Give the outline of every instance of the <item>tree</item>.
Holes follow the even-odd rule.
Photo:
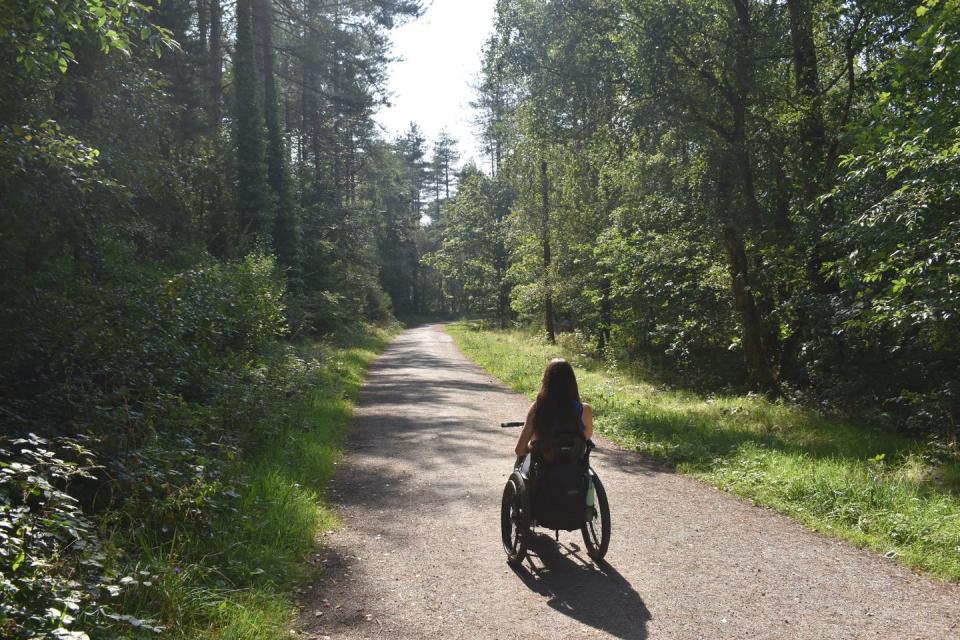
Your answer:
[[[444,129],[433,145],[433,153],[431,161],[431,170],[435,188],[435,197],[439,201],[441,188],[443,189],[443,197],[447,199],[451,198],[451,189],[456,177],[456,164],[459,159],[459,154],[457,150],[457,141]]]
[[[515,0],[497,3],[496,27],[487,45],[476,104],[481,132],[491,151],[491,170],[516,190],[507,231],[513,306],[523,319],[547,325],[545,307],[554,306],[556,331],[579,330],[628,357],[658,358],[670,370],[740,378],[753,388],[777,394],[782,384],[835,398],[867,388],[907,404],[906,398],[946,398],[951,392],[941,385],[927,395],[908,383],[901,395],[871,373],[881,363],[891,386],[912,366],[883,361],[879,328],[918,348],[908,360],[945,366],[954,356],[931,338],[953,333],[944,324],[923,322],[944,290],[933,280],[950,270],[951,252],[931,249],[952,236],[938,215],[946,190],[906,188],[899,175],[950,184],[948,163],[936,167],[917,150],[939,149],[941,159],[951,158],[937,131],[950,131],[950,108],[923,101],[934,93],[949,104],[954,71],[942,53],[950,50],[954,3],[931,2],[905,13],[899,3],[790,0],[784,3],[606,0],[600,2]],[[923,221],[895,231],[881,211],[906,194],[920,198],[904,208]],[[883,232],[892,260],[872,261],[864,238]],[[892,328],[907,316],[913,308],[916,331],[908,338]],[[875,296],[900,314],[880,313],[865,297]],[[908,282],[927,294],[923,313]],[[899,243],[905,238],[932,251],[906,250]],[[917,276],[923,254],[931,280]],[[922,200],[930,207],[922,216],[912,207]],[[878,285],[854,287],[858,276]]]
[[[237,208],[242,247],[248,249],[267,239],[273,223],[273,204],[267,180],[266,152],[262,98],[261,74],[256,64],[257,55],[254,34],[254,21],[253,0],[238,0],[236,11],[236,46],[233,69],[235,89],[235,131],[237,155]]]
[[[298,265],[301,239],[298,217],[291,188],[287,152],[284,142],[275,74],[275,57],[273,41],[274,21],[274,10],[270,0],[254,0],[255,33],[262,60],[263,111],[266,132],[265,149],[267,180],[275,210],[271,234],[274,249],[281,264],[294,270]]]
[[[454,298],[455,309],[462,312],[471,311],[493,316],[501,327],[506,327],[510,317],[508,267],[509,253],[505,242],[512,191],[509,185],[495,177],[489,177],[474,166],[468,165],[458,175],[459,188],[455,197],[447,203],[443,216],[441,245],[435,251],[424,256],[424,262],[438,270],[447,286],[447,294]]]

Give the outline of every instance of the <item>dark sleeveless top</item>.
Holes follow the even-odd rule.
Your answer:
[[[585,424],[583,421],[583,414],[584,408],[583,404],[579,401],[574,400],[574,405],[580,419],[580,430],[583,435],[586,430]]]

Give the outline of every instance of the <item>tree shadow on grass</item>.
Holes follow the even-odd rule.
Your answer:
[[[642,598],[627,580],[611,566],[603,561],[595,565],[578,545],[571,543],[558,543],[546,534],[533,534],[526,563],[512,569],[529,589],[547,598],[547,606],[583,624],[619,638],[632,640],[648,638],[647,623],[652,617]]]

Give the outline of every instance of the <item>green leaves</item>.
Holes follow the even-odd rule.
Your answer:
[[[76,59],[71,44],[87,34],[96,37],[101,51],[106,54],[116,50],[129,54],[131,50],[131,38],[138,33],[143,41],[156,37],[167,46],[173,45],[170,31],[152,26],[144,21],[152,9],[142,4],[128,0],[78,0],[74,2],[51,3],[40,0],[28,0],[0,11],[0,46],[12,46],[17,52],[16,61],[29,73],[56,71],[63,74]]]
[[[237,486],[223,472],[239,456],[241,444],[272,436],[255,430],[282,429],[285,415],[275,404],[310,394],[309,386],[321,384],[316,363],[301,360],[274,343],[286,330],[283,304],[284,290],[273,259],[256,254],[236,262],[158,273],[113,255],[97,280],[78,272],[52,291],[49,281],[32,291],[32,301],[17,300],[17,313],[26,316],[32,336],[46,336],[43,340],[24,339],[7,349],[7,358],[31,360],[36,372],[30,399],[4,398],[0,419],[8,420],[7,406],[13,401],[19,414],[56,417],[64,423],[37,419],[37,430],[83,430],[97,437],[80,440],[50,439],[32,435],[0,442],[0,628],[24,629],[23,637],[80,637],[85,633],[102,637],[143,637],[160,633],[158,624],[123,608],[150,607],[164,596],[159,582],[176,577],[131,573],[112,576],[111,566],[144,560],[125,558],[113,547],[108,554],[99,534],[113,529],[117,512],[103,517],[103,507],[123,510],[122,536],[171,540],[174,531],[208,539],[214,518],[236,506]],[[103,472],[95,461],[93,448],[108,470]],[[81,503],[98,516],[97,520],[83,512]]]
[[[79,441],[67,439],[44,439],[32,433],[22,439],[0,438],[0,577],[0,602],[0,626],[17,629],[20,637],[87,637],[82,631],[69,629],[74,625],[89,629],[112,626],[106,615],[110,606],[100,600],[101,586],[110,582],[110,578],[103,575],[103,551],[95,525],[82,511],[77,500],[67,492],[76,479],[89,478],[98,467],[92,463],[93,454]]]
[[[448,284],[448,290],[456,296],[456,304],[474,311],[496,316],[505,322],[508,257],[507,239],[509,214],[512,201],[510,190],[504,180],[485,175],[474,167],[468,167],[459,176],[460,185],[456,197],[447,202],[443,212],[440,245],[437,250],[424,256],[424,263],[436,268]]]
[[[960,259],[960,229],[956,223],[957,177],[960,173],[960,111],[957,107],[959,66],[954,62],[960,18],[960,3],[929,1],[918,7],[908,40],[896,44],[887,62],[877,67],[871,80],[886,89],[878,93],[870,122],[862,124],[857,145],[842,163],[845,173],[835,199],[848,209],[852,224],[835,230],[830,236],[849,256],[834,263],[832,271],[861,304],[851,305],[843,315],[848,334],[896,353],[901,368],[918,372],[887,393],[888,401],[928,427],[933,416],[949,423],[954,391],[941,394],[952,386],[941,377],[957,360],[957,282]]]
[[[906,278],[897,278],[892,281],[891,286],[891,292],[893,296],[898,296],[907,288],[908,284]]]

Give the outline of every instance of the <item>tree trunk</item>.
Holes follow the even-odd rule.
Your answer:
[[[98,103],[98,92],[96,87],[97,77],[97,69],[102,58],[98,46],[88,38],[82,38],[74,46],[74,52],[76,56],[76,63],[70,73],[62,76],[71,99],[68,103],[67,111],[80,125],[88,125],[93,121]]]
[[[198,33],[200,41],[200,49],[201,53],[206,53],[208,49],[209,10],[206,0],[197,0],[196,5],[197,17]]]
[[[258,58],[261,74],[264,119],[267,132],[267,143],[268,173],[269,181],[275,195],[279,195],[284,176],[281,163],[283,155],[282,134],[280,130],[279,113],[277,100],[276,83],[274,75],[274,60],[272,40],[273,14],[270,0],[254,0],[254,27],[257,38],[257,46],[260,51]]]
[[[816,202],[817,197],[828,188],[826,171],[831,170],[833,162],[828,156],[833,155],[827,144],[823,110],[822,90],[819,73],[813,30],[812,0],[788,0],[796,91],[804,109],[799,144],[800,176],[802,201],[800,206],[812,209],[818,237],[830,223],[832,215],[829,204],[821,205]],[[819,240],[815,240],[807,263],[807,275],[817,291],[824,294],[836,293],[836,286],[822,275],[822,264],[830,258],[824,257],[824,248]]]
[[[753,227],[759,231],[763,223],[761,209],[757,196],[749,144],[746,137],[746,119],[753,78],[752,24],[747,0],[733,0],[737,16],[737,29],[733,69],[735,88],[729,101],[731,106],[734,127],[730,142],[734,156],[733,161],[738,171],[746,212],[746,218]]]
[[[217,169],[223,169],[221,152],[225,153],[220,128],[222,116],[222,16],[220,0],[206,0],[205,5],[209,22],[206,49],[206,89],[208,125],[214,146]],[[220,188],[221,182],[216,182],[210,198],[212,206],[208,244],[210,250],[216,257],[224,259],[232,255],[232,219],[224,204],[224,198]]]
[[[786,0],[789,13],[796,89],[806,113],[804,116],[800,143],[801,181],[804,206],[811,205],[818,194],[821,175],[821,168],[825,159],[825,130],[822,110],[821,87],[813,31],[813,22],[811,0]]]
[[[263,105],[266,140],[267,179],[275,205],[275,213],[271,233],[274,249],[281,265],[290,268],[296,264],[298,236],[289,183],[286,153],[281,126],[274,67],[275,61],[273,46],[273,8],[270,0],[255,0],[254,12],[255,20],[255,30],[258,36],[263,93]]]
[[[237,182],[237,204],[241,241],[244,251],[249,250],[270,233],[272,224],[271,214],[272,204],[267,179],[263,113],[261,109],[259,80],[260,76],[254,34],[254,13],[253,0],[236,0],[236,41],[234,61],[234,82],[236,98],[235,126],[238,165]]]
[[[499,329],[507,329],[509,302],[509,286],[505,280],[507,265],[507,253],[506,248],[502,242],[498,242],[495,249],[494,263],[497,285],[497,318]]]
[[[423,303],[421,294],[422,290],[421,285],[421,275],[418,261],[414,250],[411,261],[412,273],[412,307],[415,313],[423,315]]]
[[[782,141],[770,147],[770,165],[773,175],[775,187],[773,191],[774,211],[774,228],[777,232],[776,240],[786,245],[788,240],[792,240],[793,232],[790,217],[791,191],[789,178],[784,167],[784,159],[786,146]]]
[[[612,302],[610,298],[610,291],[612,284],[609,279],[605,278],[601,281],[600,324],[598,334],[598,349],[602,354],[610,342],[612,322]]]
[[[541,239],[543,252],[544,286],[544,303],[545,325],[548,340],[551,344],[555,344],[554,313],[550,270],[552,262],[550,240],[549,189],[547,167],[547,160],[540,160],[541,199],[542,205],[541,228]]]
[[[503,275],[500,276],[501,282],[498,291],[498,323],[500,329],[507,329],[509,320],[509,288],[507,284],[503,282]]]
[[[742,343],[747,371],[752,386],[762,391],[773,391],[776,385],[767,354],[763,344],[763,326],[752,293],[748,284],[748,272],[746,256],[742,238],[731,224],[725,224],[723,230],[723,241],[728,256],[731,281],[731,289],[735,305],[739,312],[742,329]]]
[[[749,281],[749,268],[743,239],[735,225],[730,212],[733,205],[728,164],[724,163],[720,168],[717,189],[717,210],[722,222],[722,243],[727,254],[733,300],[740,319],[741,329],[741,338],[747,372],[751,385],[755,388],[766,392],[775,390],[776,382],[763,339],[763,323]]]
[[[208,99],[209,116],[211,129],[215,132],[219,129],[221,117],[222,81],[222,49],[221,45],[222,31],[222,14],[219,0],[209,0],[209,14],[210,18],[209,31],[209,47],[208,68],[209,76]]]

